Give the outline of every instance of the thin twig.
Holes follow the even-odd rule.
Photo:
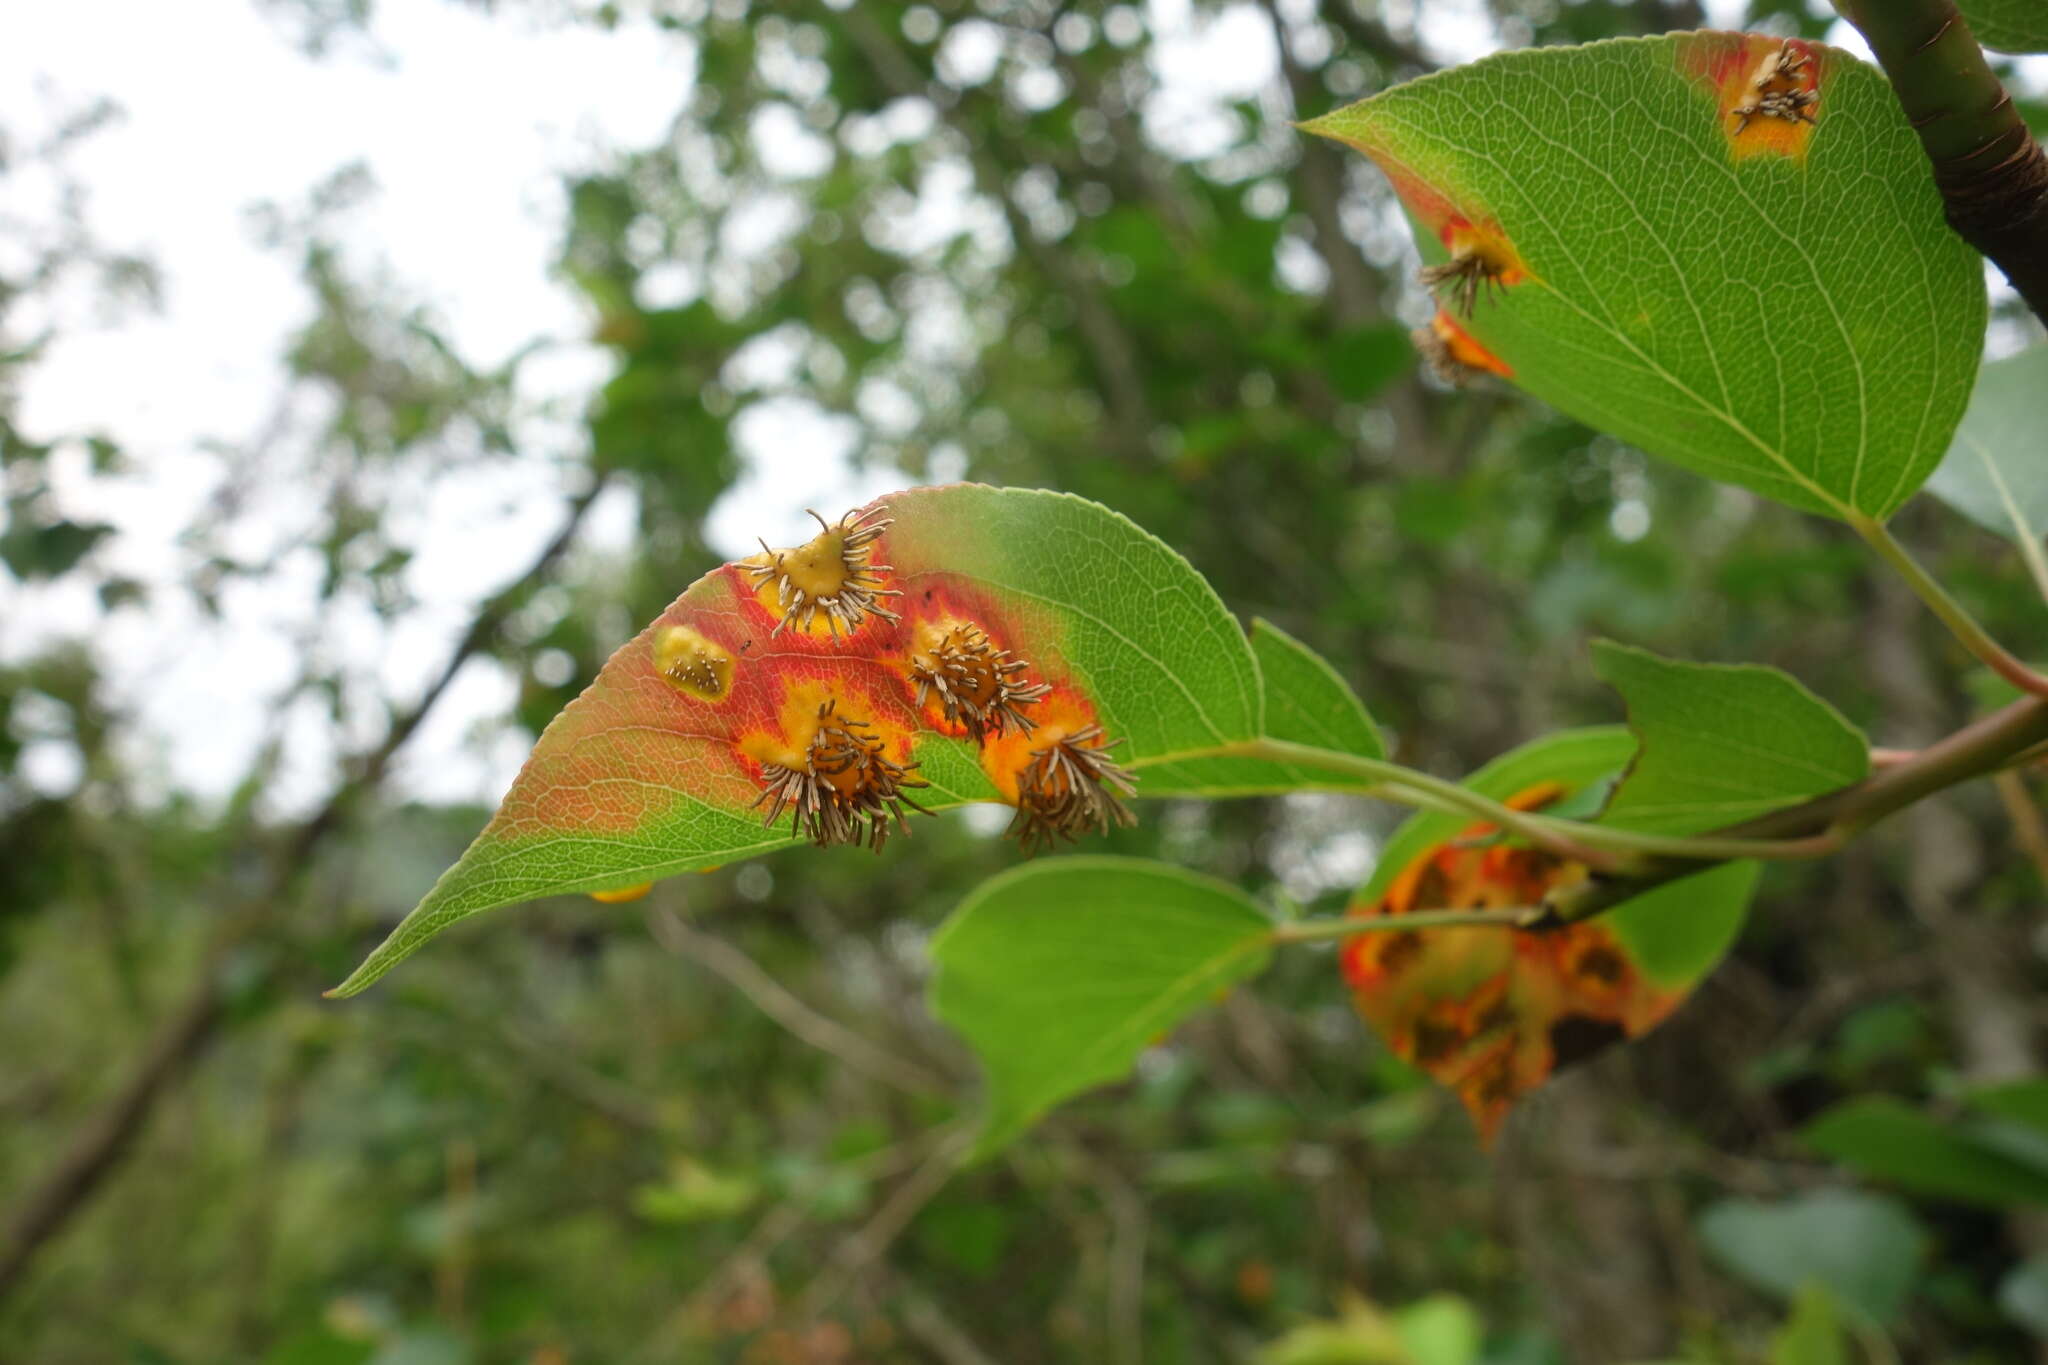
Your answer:
[[[672,1360],[691,1331],[706,1320],[717,1302],[749,1267],[759,1265],[814,1217],[815,1189],[804,1188],[777,1204],[759,1219],[747,1235],[626,1360],[630,1363]],[[869,1179],[885,1179],[912,1165],[940,1140],[942,1130],[928,1130],[904,1141],[837,1164],[836,1169],[852,1172]]]
[[[2015,771],[2007,770],[1994,775],[1993,784],[2012,823],[2018,843],[2027,853],[2044,883],[2048,883],[2048,824],[2019,774]]]
[[[2048,697],[2048,679],[2027,666],[1996,641],[1892,535],[1885,524],[1859,514],[1849,517],[1850,526],[1902,577],[1928,608],[1947,626],[1961,644],[1974,656],[2020,690],[2036,696]]]
[[[1330,917],[1305,920],[1276,927],[1269,936],[1273,943],[1304,943],[1346,939],[1363,934],[1451,927],[1489,927],[1511,929],[1527,927],[1543,918],[1546,912],[1542,905],[1494,909],[1424,910],[1392,915]]]
[[[659,906],[649,909],[650,930],[661,946],[706,968],[744,995],[754,1006],[794,1036],[871,1079],[914,1095],[925,1096],[947,1093],[950,1087],[943,1077],[891,1053],[817,1011],[786,990],[745,953],[721,939],[691,929],[669,906]]]
[[[1111,1359],[1121,1365],[1144,1365],[1144,1288],[1149,1217],[1143,1200],[1121,1173],[1105,1162],[1095,1162],[1098,1184],[1110,1212],[1112,1233],[1109,1262],[1107,1310]]]
[[[945,1365],[1000,1365],[973,1340],[927,1295],[906,1290],[901,1317],[904,1328],[943,1361]]]
[[[963,1123],[947,1135],[936,1150],[885,1201],[869,1220],[836,1247],[826,1268],[800,1297],[797,1312],[799,1320],[813,1320],[833,1305],[857,1276],[882,1257],[908,1224],[946,1185],[974,1140],[975,1128]]]

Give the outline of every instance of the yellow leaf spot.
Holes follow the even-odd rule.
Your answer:
[[[655,635],[653,650],[655,668],[662,678],[679,691],[703,701],[716,702],[723,700],[731,690],[734,674],[734,660],[730,653],[697,631],[686,626],[668,626]]]

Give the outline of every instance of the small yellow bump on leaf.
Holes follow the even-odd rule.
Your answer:
[[[605,904],[622,904],[639,900],[650,893],[654,885],[651,881],[624,887],[591,892],[591,898]]]
[[[657,631],[653,645],[654,665],[661,677],[679,691],[703,701],[716,702],[723,700],[731,690],[734,674],[734,661],[730,653],[695,630],[685,626],[669,626]]]

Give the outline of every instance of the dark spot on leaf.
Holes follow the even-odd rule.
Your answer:
[[[1447,908],[1451,897],[1451,887],[1448,879],[1440,866],[1432,862],[1417,880],[1409,908],[1417,910]]]
[[[1578,974],[1610,986],[1619,984],[1626,974],[1627,966],[1621,955],[1608,945],[1596,944],[1586,949],[1577,959],[1575,969]]]
[[[1431,1019],[1423,1019],[1416,1024],[1414,1040],[1414,1061],[1425,1067],[1448,1059],[1465,1041],[1463,1034],[1455,1026]]]
[[[1587,1059],[1613,1044],[1627,1038],[1626,1030],[1614,1022],[1583,1015],[1568,1015],[1552,1026],[1549,1036],[1554,1055],[1554,1067],[1562,1068]]]
[[[1382,971],[1390,975],[1401,972],[1421,954],[1424,946],[1420,935],[1412,931],[1405,931],[1388,935],[1388,941],[1379,954],[1379,964]]]
[[[1475,1096],[1485,1106],[1505,1105],[1516,1097],[1511,1053],[1504,1053],[1472,1081]]]

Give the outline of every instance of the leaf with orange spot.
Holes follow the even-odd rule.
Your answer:
[[[1175,552],[1109,509],[1065,494],[959,485],[896,493],[827,526],[814,542],[713,569],[609,660],[588,689],[550,724],[487,829],[335,994],[357,993],[440,931],[481,910],[564,892],[610,892],[793,845],[792,818],[831,842],[876,840],[897,827],[895,814],[1026,797],[1031,830],[1054,837],[1083,834],[1121,818],[1126,784],[1140,797],[1221,795],[1363,785],[1218,753],[1262,735],[1378,756],[1380,743],[1364,710],[1326,663],[1263,622],[1249,639],[1206,582]]]
[[[1360,1012],[1395,1053],[1457,1092],[1489,1142],[1513,1103],[1555,1072],[1624,1039],[1638,1037],[1670,1015],[1725,952],[1740,925],[1757,874],[1753,863],[1724,864],[1648,892],[1593,922],[1542,933],[1480,926],[1363,933],[1345,942],[1341,967]],[[1374,875],[1353,899],[1349,914],[1391,917],[1431,909],[1506,908],[1536,904],[1548,889],[1584,878],[1583,866],[1500,840],[1493,828],[1429,812],[1406,822],[1384,849]],[[1635,746],[1628,732],[1617,727],[1562,732],[1523,746],[1475,773],[1465,785],[1524,809],[1557,809],[1565,802],[1596,801],[1629,763]]]
[[[1987,317],[1981,260],[1947,228],[1925,159],[1882,74],[1830,46],[1731,33],[1689,33],[1508,52],[1406,83],[1305,125],[1370,155],[1405,203],[1439,301],[1456,317],[1418,338],[1425,348],[1491,369],[1572,415],[1684,466],[1815,512],[1886,518],[1938,465],[1967,401]]]

